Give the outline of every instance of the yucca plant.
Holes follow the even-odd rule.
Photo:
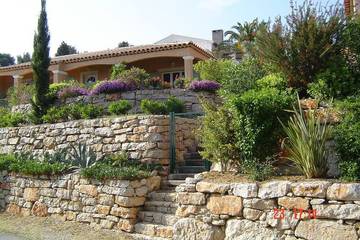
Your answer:
[[[326,122],[321,122],[320,118],[316,116],[315,112],[311,110],[304,112],[301,107],[299,98],[298,101],[298,108],[294,108],[294,114],[289,120],[287,125],[281,123],[287,136],[284,142],[286,151],[288,155],[287,159],[293,162],[298,169],[308,178],[314,178],[325,177],[327,172],[327,153],[325,145],[331,133],[331,127]]]

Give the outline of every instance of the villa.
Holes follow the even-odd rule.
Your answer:
[[[93,82],[100,80],[108,79],[112,65],[120,63],[126,63],[128,67],[138,67],[144,69],[153,76],[159,76],[165,82],[172,83],[177,77],[193,78],[193,64],[201,60],[213,58],[211,51],[213,41],[176,35],[171,35],[153,44],[118,48],[101,51],[91,52],[55,57],[51,59],[49,70],[50,72],[50,79],[52,83],[57,83],[67,79],[73,79],[85,83]],[[22,83],[28,83],[32,81],[32,71],[31,62],[3,67],[0,67],[0,94],[4,95],[11,86],[16,86]]]

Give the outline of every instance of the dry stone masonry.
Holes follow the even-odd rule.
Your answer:
[[[147,116],[134,115],[112,118],[104,118],[89,120],[82,120],[53,124],[47,124],[32,126],[5,128],[0,128],[0,153],[23,152],[30,151],[41,156],[45,152],[52,152],[55,150],[66,148],[71,144],[85,143],[94,150],[98,157],[108,154],[117,153],[123,151],[127,151],[131,158],[140,160],[144,162],[160,163],[166,167],[169,163],[169,120],[168,116]],[[188,152],[192,152],[196,151],[196,143],[194,131],[197,125],[195,119],[176,118],[176,153],[179,161],[183,160],[183,155]]]
[[[145,99],[149,99],[154,100],[163,101],[167,100],[171,95],[181,100],[185,103],[186,109],[189,112],[203,112],[200,103],[200,98],[208,101],[215,102],[220,102],[220,100],[215,93],[203,92],[194,92],[189,90],[181,89],[164,89],[162,90],[139,90],[126,92],[122,93],[106,94],[102,94],[94,96],[81,96],[74,98],[69,98],[64,102],[58,102],[59,105],[63,104],[78,103],[88,103],[106,106],[110,103],[122,99],[127,100],[131,103],[133,107],[132,112],[136,113],[140,112],[140,102]],[[26,113],[32,110],[30,104],[21,105],[15,106],[12,109],[13,112],[19,112]]]
[[[360,239],[360,183],[334,183],[330,181],[322,180],[314,181],[310,180],[294,182],[285,180],[270,181],[262,183],[251,182],[226,184],[220,183],[208,182],[199,174],[192,178],[187,178],[185,183],[176,187],[178,207],[175,215],[180,218],[174,226],[174,239],[184,240],[189,239],[201,239],[216,240],[220,239],[231,240],[265,239],[292,240],[300,239],[315,240],[333,240],[337,239],[348,240],[355,240]]]
[[[128,232],[133,232],[137,219],[137,215],[141,206],[145,204],[145,196],[149,193],[160,188],[161,177],[157,176],[150,177],[146,179],[129,181],[125,180],[110,180],[101,182],[82,178],[77,174],[63,175],[65,176],[51,177],[42,176],[40,177],[26,177],[18,175],[9,175],[6,181],[8,190],[6,195],[0,195],[5,196],[6,206],[6,211],[13,214],[19,214],[25,216],[31,215],[40,217],[53,216],[68,221],[75,221],[89,224],[95,228],[116,229]]]

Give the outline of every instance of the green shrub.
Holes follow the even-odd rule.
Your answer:
[[[110,78],[112,80],[118,79],[121,73],[126,70],[126,65],[122,63],[118,63],[120,64],[116,64],[112,66]]]
[[[348,161],[343,161],[339,163],[339,167],[341,174],[341,179],[345,181],[358,181],[360,178],[360,166],[358,162]]]
[[[288,82],[288,86],[298,89],[305,95],[308,83],[314,82],[317,74],[327,69],[330,64],[341,65],[338,61],[338,58],[341,54],[341,50],[343,49],[341,36],[345,26],[345,19],[342,6],[339,4],[324,6],[320,4],[313,4],[313,1],[305,1],[301,4],[293,3],[290,14],[285,18],[287,23],[282,23],[281,19],[277,19],[272,26],[269,24],[258,33],[256,42],[259,55],[264,61],[273,65],[285,75]]]
[[[71,80],[73,81],[66,81],[58,83],[54,83],[50,84],[49,89],[49,91],[48,96],[51,101],[55,101],[57,99],[58,95],[57,95],[59,91],[63,90],[65,88],[77,86],[80,86],[80,83],[75,80]]]
[[[149,177],[151,175],[149,171],[145,171],[140,169],[140,167],[133,167],[135,166],[125,167],[120,168],[104,163],[99,163],[87,168],[81,170],[81,175],[87,178],[91,179],[104,180],[111,179],[128,180],[141,179]]]
[[[145,99],[141,101],[140,107],[142,111],[143,112],[147,114],[164,115],[168,113],[166,107],[164,103],[162,102],[146,99]]]
[[[110,103],[108,107],[108,111],[112,114],[116,115],[120,115],[125,114],[132,109],[132,105],[126,100],[120,100],[120,101],[112,103]]]
[[[287,158],[294,163],[297,168],[308,178],[312,178],[325,177],[328,169],[327,166],[327,153],[325,145],[331,134],[331,127],[326,123],[321,123],[320,118],[316,116],[314,111],[310,110],[305,113],[301,108],[300,100],[299,103],[298,109],[294,108],[294,114],[290,119],[286,127],[284,124],[283,127],[287,135],[287,138],[285,142],[285,147],[286,151],[289,155]]]
[[[150,77],[150,73],[149,75],[144,69],[135,67],[132,67],[131,69],[125,70],[120,73],[119,72],[118,79],[120,79],[128,83],[132,83],[136,85],[137,87],[141,87],[145,86]]]
[[[42,120],[46,123],[54,123],[63,122],[68,120],[69,112],[67,111],[67,107],[51,107],[47,112],[42,118]]]
[[[17,153],[15,154],[4,154],[0,155],[0,170],[5,170],[16,173],[28,175],[54,175],[61,174],[69,170],[69,165],[61,162],[50,162],[45,159],[41,161],[36,157],[30,153]]]
[[[323,101],[329,100],[333,95],[332,95],[331,91],[324,80],[322,79],[318,79],[318,80],[308,85],[308,92],[310,96],[318,100]]]
[[[360,113],[360,97],[352,97],[337,103],[337,107],[339,108],[342,113],[342,119],[340,123],[335,128],[335,132],[334,136],[336,145],[336,150],[340,157],[340,162],[341,178],[352,178],[360,180]]]
[[[0,127],[16,127],[22,124],[24,124],[28,122],[28,117],[26,114],[18,113],[13,113],[6,109],[2,108],[0,108]]]
[[[15,156],[12,154],[0,154],[0,171],[9,170],[9,165],[10,167],[11,163],[15,162]]]
[[[200,141],[200,145],[203,150],[199,152],[203,158],[215,163],[219,163],[221,167],[221,171],[228,171],[232,164],[242,159],[243,152],[241,148],[237,143],[236,135],[237,127],[234,123],[234,112],[230,110],[225,106],[216,106],[206,102],[202,102],[202,106],[204,110],[205,114],[202,120],[202,123],[197,132]]]
[[[253,89],[246,92],[240,96],[236,96],[231,99],[232,104],[236,107],[238,116],[245,125],[238,128],[246,127],[247,131],[243,133],[240,132],[238,138],[243,144],[251,144],[252,146],[245,147],[251,150],[251,158],[254,158],[264,160],[268,157],[271,157],[277,154],[279,150],[279,141],[284,135],[279,119],[286,122],[290,114],[285,110],[289,109],[294,100],[294,96],[287,91],[275,89],[276,88],[264,88],[260,89]]]
[[[18,88],[10,87],[7,93],[7,98],[10,105],[12,106],[31,103],[31,100],[33,95],[35,91],[35,88],[33,84],[20,84],[16,87]]]
[[[236,65],[234,62],[230,60],[221,60],[209,59],[211,60],[200,61],[194,65],[194,70],[199,73],[201,79],[205,80],[209,80],[216,81],[220,83],[222,83],[223,79],[226,78],[226,71],[232,67]]]
[[[256,83],[257,87],[262,88],[273,88],[282,89],[286,89],[287,83],[285,78],[279,73],[274,73],[272,74],[266,75],[266,76],[256,81]]]
[[[27,160],[22,162],[18,161],[11,163],[10,168],[9,166],[9,171],[22,174],[29,175],[58,175],[63,173],[67,171],[68,170],[68,166],[62,163],[50,163],[31,160]]]
[[[141,111],[147,114],[162,115],[169,114],[170,112],[181,113],[185,111],[185,107],[184,102],[172,96],[168,99],[168,100],[164,102],[146,99],[142,100],[140,105]]]
[[[104,115],[104,108],[101,106],[93,104],[86,104],[84,105],[80,105],[79,109],[80,111],[80,115],[81,119],[92,119],[97,118],[103,115]]]
[[[185,107],[184,102],[172,96],[165,102],[165,105],[168,113],[173,112],[177,113],[181,113],[185,112]]]

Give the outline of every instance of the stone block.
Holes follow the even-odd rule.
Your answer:
[[[267,182],[260,185],[258,195],[260,198],[265,199],[276,198],[284,196],[290,191],[290,184],[292,184],[288,181],[269,181],[271,182]]]
[[[278,199],[278,203],[279,205],[291,210],[294,208],[299,209],[308,209],[310,205],[309,204],[309,200],[304,198],[298,197],[282,197]]]
[[[230,184],[216,183],[201,181],[196,184],[196,191],[206,193],[218,193],[223,194],[230,190]]]
[[[39,199],[39,189],[37,188],[25,188],[24,193],[24,199],[27,201],[35,202],[36,201]]]
[[[291,184],[291,189],[294,195],[297,196],[313,197],[320,198],[325,198],[327,190],[327,189],[331,184],[330,182],[326,181],[306,181],[302,182],[296,182]]]
[[[354,226],[350,225],[343,225],[338,223],[334,221],[324,220],[319,220],[315,219],[315,220],[304,221],[300,221],[295,231],[295,236],[303,239],[316,240],[327,240],[354,239],[358,239],[358,237]]]
[[[219,214],[234,216],[241,216],[243,206],[242,199],[241,197],[232,196],[228,195],[223,196],[215,195],[211,195],[209,199],[207,205],[207,209],[213,214]]]
[[[135,219],[137,215],[138,209],[139,208],[134,208],[116,207],[112,207],[110,214],[114,216],[120,217],[123,218],[131,218]]]
[[[177,202],[181,204],[190,205],[204,205],[206,202],[205,194],[201,193],[192,193],[184,192],[180,192],[178,193],[177,194]]]
[[[48,216],[48,207],[44,204],[39,202],[35,202],[31,210],[31,214],[35,216],[41,217],[45,217]]]
[[[352,201],[360,201],[360,183],[333,183],[327,190],[327,199],[333,200]]]
[[[253,198],[257,197],[258,190],[258,186],[257,183],[236,183],[231,185],[231,191],[233,195],[238,196],[245,198]]]

